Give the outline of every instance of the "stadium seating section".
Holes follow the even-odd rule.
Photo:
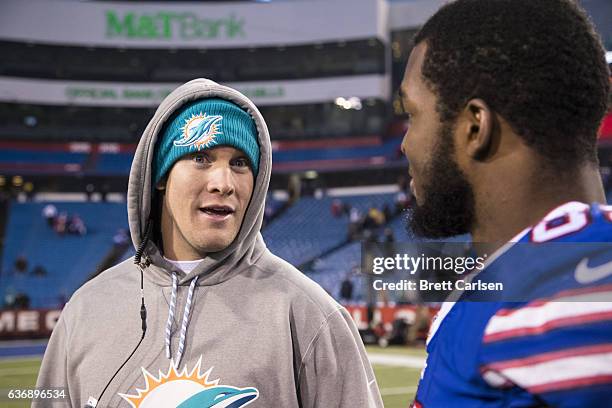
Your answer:
[[[348,237],[348,216],[335,218],[331,213],[332,197],[326,197],[319,199],[312,197],[304,197],[266,228],[263,233],[265,239],[271,251],[295,265],[299,265],[312,260],[318,256],[345,243]],[[344,203],[358,209],[362,214],[372,207],[381,208],[386,204],[393,206],[393,194],[381,194],[377,195],[351,196],[340,198]]]
[[[127,216],[124,204],[112,203],[65,203],[55,203],[59,213],[64,211],[71,215],[78,214],[83,220],[87,228],[87,234],[83,236],[68,234],[60,236],[48,225],[42,215],[42,209],[48,203],[12,203],[9,210],[9,217],[5,236],[11,237],[5,241],[2,263],[2,278],[0,282],[3,297],[10,293],[26,293],[31,300],[30,307],[58,307],[62,296],[69,297],[95,270],[98,265],[113,247],[113,237],[118,230],[127,226]],[[27,259],[28,267],[25,273],[15,272],[14,267],[15,261],[21,255]],[[37,276],[31,272],[38,265],[43,266],[47,272],[45,276]]]
[[[88,227],[86,236],[59,235],[48,225],[42,216],[42,208],[48,203],[11,203],[6,234],[12,238],[6,242],[2,260],[2,278],[0,282],[0,292],[3,296],[25,292],[30,299],[30,306],[39,308],[56,307],[88,279],[113,248],[113,237],[119,229],[128,227],[124,203],[76,203],[62,202],[55,204],[59,212],[79,215]],[[353,301],[365,301],[364,277],[359,274],[361,250],[359,241],[351,241],[348,236],[349,214],[334,217],[331,210],[333,199],[339,199],[345,205],[355,208],[363,215],[371,208],[394,207],[394,194],[376,194],[335,197],[325,196],[321,198],[304,197],[285,209],[284,202],[268,198],[271,220],[263,230],[263,236],[270,250],[302,270],[339,300],[341,282],[348,277],[354,284]],[[392,217],[378,229],[379,234],[385,226],[391,228],[397,241],[413,240],[405,231],[405,212]],[[28,270],[24,273],[15,272],[15,260],[23,255],[28,260]],[[39,264],[48,271],[45,276],[36,276],[32,271]],[[134,256],[133,248],[129,247],[120,260]],[[470,238],[462,235],[452,241],[466,241]]]

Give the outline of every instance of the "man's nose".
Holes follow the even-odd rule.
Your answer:
[[[208,186],[208,192],[217,194],[226,195],[230,195],[234,193],[234,187],[233,178],[231,170],[228,166],[218,166],[210,170]]]

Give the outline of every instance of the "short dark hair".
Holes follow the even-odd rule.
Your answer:
[[[523,138],[527,144],[545,158],[556,169],[569,169],[585,162],[597,163],[597,130],[607,108],[610,89],[609,70],[601,41],[587,15],[575,2],[568,0],[458,0],[444,6],[426,22],[414,38],[415,45],[425,41],[428,47],[422,69],[423,78],[439,99],[437,109],[443,122],[453,120],[470,99],[481,98],[510,124],[515,132]]]

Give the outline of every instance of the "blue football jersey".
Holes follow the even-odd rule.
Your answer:
[[[471,294],[466,292],[454,303],[445,303],[432,325],[427,346],[428,357],[420,381],[413,408],[538,407],[612,407],[612,250],[612,206],[592,205],[570,202],[552,211],[538,224],[524,231],[514,239],[513,243],[536,243],[527,245],[509,243],[492,255],[483,271],[473,278],[487,282],[502,282],[505,286],[502,298],[484,302],[470,300]],[[543,252],[533,256],[533,247]]]

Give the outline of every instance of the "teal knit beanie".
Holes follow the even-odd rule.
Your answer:
[[[220,98],[209,98],[193,101],[183,106],[179,109],[169,118],[158,137],[153,161],[154,187],[166,175],[176,161],[185,155],[205,149],[221,146],[231,146],[240,150],[249,158],[251,169],[255,177],[258,171],[259,163],[259,155],[258,132],[254,121],[248,113],[236,104]]]

